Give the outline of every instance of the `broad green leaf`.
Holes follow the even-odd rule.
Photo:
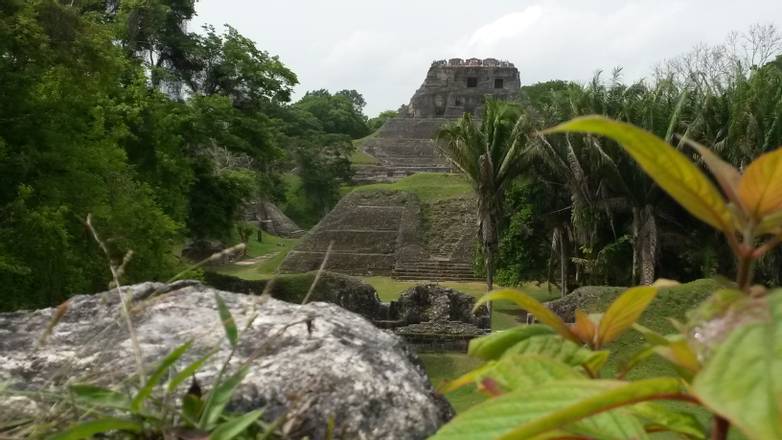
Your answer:
[[[605,351],[593,351],[580,345],[564,339],[556,335],[543,335],[532,337],[519,342],[510,348],[505,352],[505,356],[528,355],[542,355],[574,367],[583,366],[592,372],[599,370],[608,358],[609,352]]]
[[[767,215],[782,209],[782,147],[772,152],[761,155],[747,167],[739,183],[738,192],[742,202],[753,218],[759,221]]]
[[[599,380],[565,380],[549,382],[533,389],[525,389],[509,393],[481,403],[459,414],[435,434],[430,440],[485,440],[503,438],[517,428],[556,416],[556,423],[547,423],[543,429],[536,429],[531,435],[508,438],[522,438],[527,439],[556,430],[564,432],[571,436],[578,435],[599,438],[603,440],[647,439],[640,421],[623,408],[613,408],[617,400],[592,402],[595,398],[613,390],[622,389],[626,382]],[[587,401],[591,405],[585,410],[578,406]],[[568,410],[575,406],[578,411]]]
[[[568,364],[540,355],[517,355],[506,356],[497,361],[491,361],[451,382],[447,386],[442,392],[450,392],[469,384],[479,385],[485,377],[493,379],[503,390],[507,392],[533,388],[552,381],[567,379],[584,379],[584,375],[579,373]]]
[[[656,431],[663,430],[678,433],[694,439],[705,439],[705,429],[698,419],[691,413],[653,402],[643,402],[630,407],[630,412],[645,422],[646,431]]]
[[[245,367],[223,381],[214,385],[204,406],[200,422],[200,427],[207,430],[213,427],[223,413],[225,406],[228,404],[237,388],[249,371],[249,367]]]
[[[209,440],[230,440],[244,432],[245,430],[260,418],[262,414],[262,410],[255,410],[238,417],[232,418],[217,426],[213,432],[209,435]]]
[[[546,415],[527,422],[500,437],[503,440],[515,440],[528,439],[561,427],[565,424],[587,417],[599,415],[586,420],[593,420],[611,409],[662,396],[681,393],[684,389],[678,379],[666,378],[656,378],[627,383],[613,388],[607,389],[572,403]],[[613,438],[615,434],[606,428],[613,428],[618,432],[621,428],[617,426],[600,426],[592,425],[592,430],[587,434],[603,439]],[[628,438],[637,439],[646,437],[639,434],[624,431],[622,438]],[[582,428],[578,433],[586,435],[587,431]],[[638,421],[628,413],[626,417],[631,418],[636,422]]]
[[[186,380],[194,375],[203,365],[216,351],[213,351],[195,361],[183,369],[174,376],[168,384],[167,388],[167,392],[170,393],[174,392],[179,385]]]
[[[547,326],[534,324],[536,325],[528,325],[518,326],[505,330],[494,332],[488,335],[472,339],[469,343],[468,355],[486,360],[492,360],[501,357],[505,350],[520,341],[530,337],[545,334],[553,334],[551,328]]]
[[[73,394],[73,398],[78,402],[98,407],[126,410],[130,408],[130,401],[129,397],[121,393],[102,387],[86,384],[71,385],[69,389]]]
[[[603,316],[600,321],[597,338],[598,342],[597,346],[602,346],[615,340],[633,325],[656,295],[657,291],[656,287],[646,286],[642,286],[629,289],[619,296],[609,307]]]
[[[753,322],[734,329],[722,344],[717,347],[693,382],[694,392],[705,405],[728,420],[737,427],[751,440],[782,439],[782,290],[776,290],[767,297],[771,316],[766,322]]]
[[[576,335],[572,333],[569,327],[563,322],[561,318],[540,302],[531,296],[517,289],[500,289],[488,293],[480,298],[476,304],[476,308],[482,304],[489,301],[506,300],[512,301],[532,315],[541,322],[551,327],[555,332],[568,339],[579,344],[580,341]]]
[[[73,440],[90,439],[94,437],[98,434],[114,431],[121,431],[137,433],[142,432],[143,428],[141,423],[134,421],[111,417],[107,417],[89,421],[76,423],[68,428],[64,431],[51,437],[50,440]]]
[[[741,175],[737,169],[723,160],[708,148],[692,140],[685,139],[685,142],[697,151],[712,174],[716,179],[727,198],[743,208],[743,203],[741,199],[738,195],[738,189],[741,179]]]
[[[620,144],[638,163],[641,168],[664,190],[695,217],[724,232],[731,233],[735,229],[732,215],[720,193],[706,176],[683,154],[649,132],[629,124],[611,120],[600,116],[585,116],[569,121],[547,130],[543,133],[583,132],[607,136]]]
[[[145,400],[150,396],[154,389],[162,380],[172,365],[192,346],[192,341],[181,345],[165,357],[148,379],[145,384],[134,397],[131,403],[131,411],[137,413],[140,411]]]
[[[571,327],[572,332],[577,335],[582,342],[591,346],[595,345],[597,333],[597,327],[588,314],[581,310],[576,310],[575,315],[575,322]]]
[[[218,312],[228,340],[232,347],[236,347],[238,340],[238,329],[233,317],[221,296],[216,291],[214,294],[218,309]]]

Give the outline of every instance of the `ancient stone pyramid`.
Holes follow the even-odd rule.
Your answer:
[[[329,244],[334,242],[326,266],[329,270],[356,275],[389,275],[402,279],[448,280],[476,280],[472,267],[475,239],[475,202],[470,196],[423,204],[414,194],[389,191],[353,191],[342,199],[333,210],[316,225],[288,255],[281,266],[281,272],[304,272],[317,269],[325,257]],[[357,168],[355,180],[357,184],[394,181],[419,172],[449,172],[450,168],[446,160],[438,154],[433,138],[442,125],[467,113],[480,116],[485,98],[509,99],[515,96],[520,86],[518,70],[510,63],[493,59],[455,59],[435,61],[431,66],[423,83],[406,106],[402,106],[399,117],[389,120],[372,136],[364,140],[360,148],[379,162],[375,165]]]

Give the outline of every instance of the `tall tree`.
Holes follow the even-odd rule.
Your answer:
[[[520,158],[527,143],[529,126],[526,116],[517,105],[499,101],[490,100],[486,103],[480,126],[476,125],[470,114],[466,114],[459,120],[442,128],[437,135],[437,146],[444,156],[465,174],[470,181],[478,200],[478,226],[487,277],[487,286],[491,291],[494,282],[495,262],[498,245],[504,193],[509,183],[524,170]]]

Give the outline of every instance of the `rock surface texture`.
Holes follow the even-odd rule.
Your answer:
[[[336,439],[423,439],[431,434],[452,415],[450,407],[442,398],[436,397],[426,376],[404,343],[396,336],[378,329],[363,318],[332,304],[312,303],[302,306],[247,295],[219,292],[232,312],[241,332],[239,346],[231,363],[233,368],[250,360],[250,371],[231,405],[236,409],[265,408],[264,418],[272,419],[286,413],[285,430],[290,438],[325,439],[328,420],[334,419]],[[0,314],[0,382],[11,388],[28,391],[80,382],[117,386],[132,374],[134,363],[128,334],[118,317],[118,295],[114,292],[73,297],[67,311],[43,347],[36,343],[54,313],[54,309]],[[126,287],[134,299],[132,314],[146,365],[151,366],[180,344],[192,339],[194,345],[181,362],[188,364],[214,347],[221,349],[197,376],[202,385],[207,390],[229,350],[216,309],[213,289],[194,282],[181,282],[169,286],[147,283]],[[0,418],[36,411],[35,403],[25,398],[4,396],[0,401]]]

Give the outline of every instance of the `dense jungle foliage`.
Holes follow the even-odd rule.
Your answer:
[[[660,277],[689,280],[735,271],[728,247],[712,229],[689,218],[615,143],[589,135],[573,134],[555,139],[541,138],[528,142],[525,156],[527,171],[506,190],[496,278],[501,285],[513,285],[521,280],[548,279],[561,285],[563,293],[578,285],[597,284],[621,285],[646,284]],[[757,25],[742,34],[731,34],[724,45],[698,47],[691,52],[661,64],[650,78],[626,85],[618,69],[607,79],[598,73],[588,85],[553,81],[522,87],[521,104],[530,125],[541,130],[581,115],[598,114],[641,127],[669,142],[702,165],[694,150],[685,147],[684,137],[711,147],[724,159],[741,170],[760,154],[782,146],[782,37],[774,27]],[[758,280],[779,286],[782,254],[778,250],[758,261]],[[627,270],[627,262],[632,260],[632,270]]]
[[[339,185],[350,178],[349,158],[354,148],[351,140],[369,134],[363,98],[356,90],[308,92],[299,102],[291,103],[292,89],[298,77],[280,61],[228,26],[221,33],[210,26],[199,32],[188,31],[187,22],[194,14],[194,0],[111,1],[0,0],[0,286],[0,310],[56,304],[74,293],[105,289],[109,278],[105,262],[84,226],[85,215],[92,212],[94,224],[108,239],[110,250],[120,260],[129,248],[135,252],[127,267],[127,281],[166,278],[181,264],[175,256],[186,238],[226,239],[230,237],[245,201],[264,199],[286,203],[282,175],[299,175],[301,184],[292,192],[299,205],[310,206],[317,216],[337,201]]]

